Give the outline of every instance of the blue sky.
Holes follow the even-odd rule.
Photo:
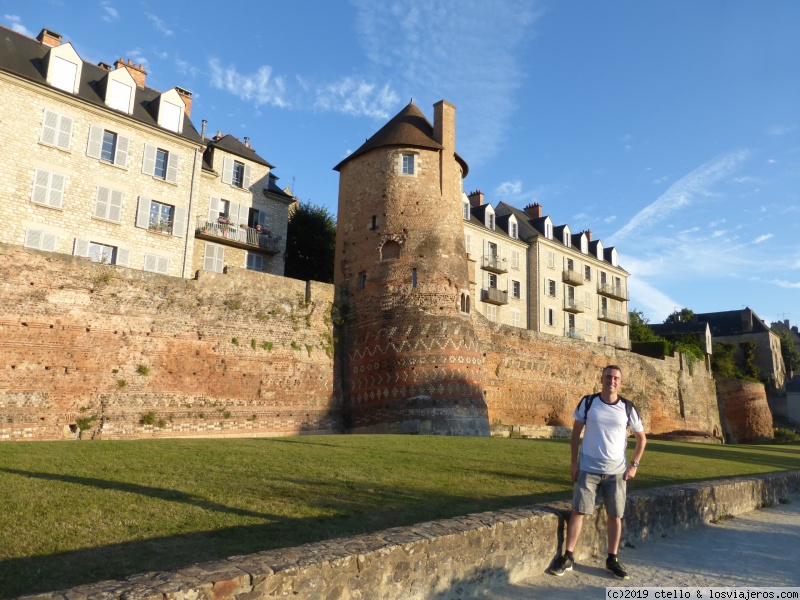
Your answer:
[[[630,272],[631,305],[655,323],[684,305],[700,313],[751,307],[768,322],[783,319],[800,322],[800,141],[800,2],[785,0],[520,1],[432,0],[422,3],[376,0],[268,2],[153,1],[0,0],[0,24],[36,36],[43,26],[62,34],[86,61],[111,63],[121,57],[145,65],[148,86],[164,90],[176,85],[193,91],[192,121],[208,120],[208,131],[249,137],[257,152],[276,166],[275,174],[301,198],[337,210],[338,174],[331,169],[412,99],[432,120],[432,104],[443,97],[457,106],[457,150],[470,166],[464,191],[482,189],[491,203],[501,200],[520,207],[538,201],[556,224],[568,223],[573,231],[592,229],[593,237],[618,248],[621,265]]]

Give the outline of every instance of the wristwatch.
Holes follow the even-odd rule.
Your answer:
[[[637,461],[632,461],[631,464],[633,466],[637,468],[639,468],[638,467],[640,463]]]

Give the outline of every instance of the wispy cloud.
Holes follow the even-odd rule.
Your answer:
[[[668,315],[674,311],[677,306],[681,306],[680,303],[638,277],[633,276],[629,280],[630,305],[631,309],[641,310],[651,321],[655,323],[663,321]]]
[[[387,84],[380,86],[359,78],[348,76],[336,82],[322,86],[316,90],[316,99],[314,103],[314,107],[321,110],[339,112],[350,115],[359,116],[365,116],[384,119],[392,116],[390,110],[397,105],[399,98],[396,92]]]
[[[430,0],[424,3],[410,3],[397,1],[351,0],[357,11],[357,30],[367,56],[379,72],[399,78],[394,87],[415,98],[423,108],[444,97],[458,107],[458,151],[472,165],[478,165],[499,153],[516,110],[514,97],[523,76],[520,54],[524,44],[533,36],[532,27],[538,17],[535,4],[527,0],[509,0],[502,3],[486,2],[482,0]]]
[[[800,282],[791,282],[783,280],[773,279],[772,283],[778,286],[783,288],[796,289],[800,289]]]
[[[749,152],[745,150],[740,150],[709,161],[679,180],[667,189],[665,193],[639,212],[626,224],[608,239],[616,244],[633,232],[640,232],[662,221],[669,216],[690,204],[699,196],[707,196],[712,185],[727,177],[731,173],[749,156]]]
[[[100,18],[105,21],[110,23],[116,21],[119,17],[119,13],[116,8],[114,8],[109,0],[105,0],[101,2],[101,6],[104,14]]]
[[[187,61],[180,58],[175,58],[175,64],[177,69],[179,73],[183,74],[187,74],[193,77],[197,76],[199,72],[198,68],[191,63]]]
[[[212,58],[208,60],[211,73],[210,83],[214,88],[226,91],[246,101],[251,101],[257,106],[270,105],[282,108],[288,107],[289,103],[285,96],[286,88],[283,77],[272,77],[272,68],[267,65],[260,66],[254,74],[239,74],[235,66],[223,66],[218,58]]]
[[[751,242],[754,244],[760,244],[768,240],[773,237],[773,234],[768,234],[762,235]]]
[[[136,64],[141,64],[146,72],[151,72],[150,63],[146,56],[145,56],[140,48],[136,48],[127,51],[125,56]]]
[[[159,32],[166,36],[172,36],[174,32],[167,25],[161,18],[154,14],[147,12],[146,15],[148,19]]]
[[[5,14],[4,16],[5,20],[9,23],[11,29],[21,34],[31,37],[33,37],[33,33],[28,30],[22,23],[20,17],[16,15]]]
[[[503,182],[496,188],[495,193],[499,198],[504,199],[518,198],[522,193],[522,182],[518,179],[516,180]]]
[[[767,129],[767,134],[773,136],[780,136],[787,135],[795,131],[797,128],[796,126],[780,125],[775,125]]]

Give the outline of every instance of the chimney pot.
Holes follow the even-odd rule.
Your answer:
[[[468,196],[471,206],[476,207],[482,206],[484,202],[484,195],[482,191],[478,190],[471,192]]]
[[[192,92],[182,88],[176,86],[174,88],[182,99],[185,105],[185,113],[187,117],[191,118],[192,98]]]
[[[527,205],[524,209],[524,212],[533,219],[541,218],[542,214],[542,207],[539,203],[535,203],[531,205]]]
[[[589,229],[587,229],[586,232],[589,243],[590,242],[592,241],[592,231]]]
[[[115,69],[126,68],[133,78],[137,86],[144,88],[147,73],[143,70],[142,65],[137,65],[133,64],[132,59],[128,59],[127,63],[123,58],[119,58],[114,65]]]
[[[43,28],[39,34],[36,39],[41,43],[48,46],[52,47],[56,47],[61,45],[62,35],[47,29]]]

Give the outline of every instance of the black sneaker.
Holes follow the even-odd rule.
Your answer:
[[[573,570],[574,561],[564,556],[560,556],[555,562],[551,568],[549,572],[554,575],[559,576],[563,576],[565,572]]]
[[[619,561],[616,557],[612,559],[607,559],[606,564],[606,568],[612,572],[618,579],[626,580],[630,578],[624,566]]]

